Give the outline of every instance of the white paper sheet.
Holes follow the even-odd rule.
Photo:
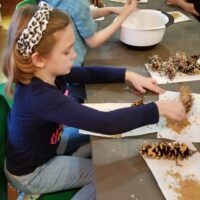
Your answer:
[[[171,80],[172,79],[170,79],[166,76],[162,76],[157,72],[155,72],[149,69],[148,64],[145,64],[145,66],[149,72],[152,78],[154,78],[158,83],[159,84],[173,83],[180,82],[184,82],[193,81],[200,80],[200,75],[189,75],[179,72],[176,74],[175,78]]]
[[[177,23],[192,20],[190,18],[181,12],[179,11],[170,11],[172,12],[167,12],[174,17],[174,23]]]
[[[117,138],[124,137],[135,136],[147,134],[151,133],[156,132],[158,131],[158,127],[157,124],[152,124],[154,125],[149,125],[138,128],[122,134],[111,135],[107,135],[98,133],[91,132],[83,130],[80,130],[81,135],[82,134],[98,136],[103,137]],[[126,107],[130,107],[131,105],[131,103],[101,103],[97,104],[83,104],[85,105],[92,108],[96,109],[100,111],[111,111],[117,109]]]
[[[115,2],[124,3],[128,0],[109,0],[113,2]],[[137,2],[142,3],[147,3],[149,1],[147,0],[140,0]]]
[[[191,124],[183,129],[180,133],[177,133],[171,129],[167,127],[166,126],[166,119],[162,117],[159,122],[158,124],[159,130],[158,128],[157,138],[164,138],[174,140],[178,140],[194,142],[199,143],[200,141],[200,94],[198,94],[192,93],[193,99],[194,99],[192,108],[190,112],[188,114],[188,119]],[[168,99],[179,99],[179,93],[177,92],[172,92],[168,91],[161,95],[159,95],[159,99],[161,100]]]
[[[149,158],[143,157],[154,176],[166,200],[178,200],[181,199],[177,197],[181,194],[179,194],[175,191],[179,186],[179,181],[175,177],[170,175],[170,173],[174,174],[178,174],[177,173],[181,175],[181,179],[184,180],[187,178],[193,178],[198,181],[200,182],[200,153],[198,152],[197,152],[191,156],[188,160],[179,161],[179,164],[183,165],[182,166],[178,166],[176,165],[176,161],[172,160],[159,159],[159,160],[155,159],[151,159]],[[196,148],[190,143],[186,143],[192,150],[196,150]]]

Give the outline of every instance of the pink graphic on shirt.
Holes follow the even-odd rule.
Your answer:
[[[50,144],[54,144],[58,143],[58,140],[59,142],[63,131],[63,126],[61,125],[60,124],[57,130],[56,128],[56,131],[52,134]]]
[[[64,95],[67,96],[69,95],[69,91],[67,90],[65,90]]]

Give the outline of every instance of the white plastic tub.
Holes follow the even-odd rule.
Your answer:
[[[128,45],[139,47],[146,47],[155,45],[162,41],[163,37],[165,33],[166,26],[173,24],[173,17],[166,13],[161,12],[161,11],[145,9],[141,9],[130,14],[127,18],[122,24],[121,27],[120,40],[124,43]]]

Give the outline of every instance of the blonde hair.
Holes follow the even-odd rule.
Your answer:
[[[36,68],[33,64],[31,59],[31,55],[27,57],[22,57],[18,51],[17,52],[16,44],[22,32],[27,26],[30,20],[37,10],[37,6],[29,6],[31,5],[22,7],[15,11],[11,21],[11,24],[8,31],[8,38],[4,57],[3,64],[3,71],[8,79],[5,87],[5,91],[7,95],[12,96],[13,92],[13,86],[12,88],[13,83],[29,84],[34,75]],[[56,40],[52,33],[54,33],[65,28],[70,24],[70,20],[68,16],[64,13],[56,9],[51,11],[49,21],[46,29],[43,33],[42,39],[40,41],[33,49],[33,53],[37,51],[40,55],[45,56],[49,54],[53,48],[56,42]]]

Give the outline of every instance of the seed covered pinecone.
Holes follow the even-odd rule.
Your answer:
[[[173,79],[176,75],[177,72],[176,67],[172,62],[170,62],[166,63],[166,65],[165,74],[170,78],[168,79]]]
[[[162,59],[157,55],[153,55],[155,56],[149,57],[148,65],[149,63],[149,65],[153,72],[154,71],[160,72],[162,68]]]

